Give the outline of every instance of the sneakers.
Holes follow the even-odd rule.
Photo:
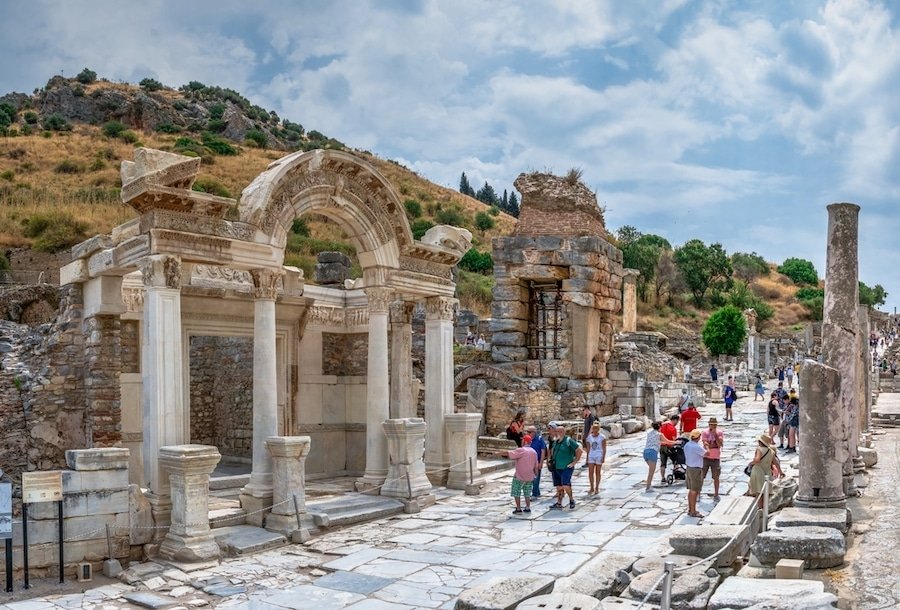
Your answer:
[[[553,504],[548,508],[552,510],[555,509],[561,509],[563,508],[561,504],[558,502]]]
[[[713,500],[715,502],[719,502],[720,500],[720,496],[718,495],[714,495]]]
[[[512,511],[512,514],[522,514],[523,511],[521,509],[517,508]]]
[[[525,513],[531,513],[531,509],[527,507],[523,509],[524,514]]]
[[[572,499],[569,503],[569,507],[570,509],[574,509],[576,505],[575,501],[573,500]]]

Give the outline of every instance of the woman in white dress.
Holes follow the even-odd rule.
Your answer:
[[[586,439],[588,450],[588,469],[590,489],[588,494],[598,494],[600,481],[602,476],[602,467],[606,456],[607,440],[601,431],[600,423],[596,421],[592,425],[589,433]]]

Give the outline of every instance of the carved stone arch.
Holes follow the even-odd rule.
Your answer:
[[[496,380],[502,383],[505,388],[515,383],[514,378],[503,370],[489,365],[473,365],[463,370],[454,377],[454,387],[458,392],[468,379],[475,378],[488,378]]]
[[[258,228],[257,242],[283,248],[293,220],[302,214],[314,212],[335,220],[347,231],[358,249],[363,266],[373,265],[398,269],[400,257],[413,247],[413,238],[404,209],[396,193],[383,176],[369,163],[346,152],[333,150],[316,150],[288,155],[274,162],[242,192],[239,207],[241,220]]]

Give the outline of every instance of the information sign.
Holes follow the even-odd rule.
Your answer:
[[[62,488],[62,471],[51,471],[49,472],[38,472],[22,473],[22,485],[23,503],[48,502],[63,501]]]
[[[10,539],[12,536],[12,485],[8,482],[0,482],[0,540],[5,539]]]

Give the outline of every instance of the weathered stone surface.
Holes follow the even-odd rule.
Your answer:
[[[608,424],[609,436],[613,439],[618,439],[624,436],[625,430],[622,424],[616,423]]]
[[[561,610],[596,610],[600,608],[600,600],[590,596],[578,593],[552,593],[531,598],[518,605],[518,610],[542,610],[546,608],[551,608]]]
[[[643,422],[636,420],[624,420],[621,425],[622,425],[626,434],[631,434],[643,430],[644,427]]]
[[[66,463],[72,470],[81,471],[118,470],[128,468],[129,460],[129,450],[124,448],[99,448],[95,449],[66,450]]]
[[[459,596],[455,605],[455,610],[505,610],[514,608],[523,601],[532,597],[550,592],[555,578],[548,576],[531,576],[519,575],[514,576],[494,578],[479,586],[463,591]]]
[[[783,509],[774,516],[773,523],[774,527],[778,528],[802,526],[817,526],[834,528],[844,534],[848,531],[850,524],[850,511],[845,508],[817,508],[789,507]]]
[[[871,468],[877,464],[878,460],[878,454],[874,449],[865,447],[858,447],[858,452],[859,456],[863,459],[864,464],[867,469]]]
[[[844,409],[842,401],[843,374],[834,368],[807,358],[803,365],[803,374],[800,379],[800,393],[809,404],[821,405],[819,409],[799,409],[800,428],[803,432],[804,442],[800,443],[799,478],[799,487],[796,499],[797,504],[818,507],[842,506],[846,499],[843,483],[843,468],[849,458],[848,447],[842,439],[840,430]]]
[[[799,580],[781,579],[769,586],[762,586],[758,579],[735,576],[725,579],[709,599],[708,610],[754,609],[759,610],[822,610],[833,607],[833,603],[838,600],[835,596],[824,592],[824,583],[814,580]]]
[[[672,591],[672,602],[678,602],[690,601],[709,589],[711,585],[710,579],[704,572],[690,570],[683,572],[676,572],[673,580]],[[661,590],[659,586],[654,589],[662,571],[652,571],[643,574],[632,580],[627,591],[628,595],[636,599],[643,599],[649,594],[649,601],[657,603],[661,601]]]
[[[640,575],[652,571],[658,572],[663,569],[666,562],[672,561],[677,569],[689,565],[693,566],[701,561],[701,557],[673,554],[668,555],[644,557],[640,558],[632,565],[631,570],[634,575]],[[708,562],[702,566],[709,566]]]
[[[619,571],[627,571],[637,559],[637,555],[610,551],[602,551],[580,566],[577,571],[570,576],[557,579],[553,589],[553,593],[580,593],[599,599],[613,595],[620,580],[618,575]]]
[[[525,333],[519,332],[494,332],[491,339],[492,346],[501,347],[501,346],[516,347],[522,347],[526,345],[526,337]]]
[[[843,535],[835,528],[814,526],[799,526],[773,529],[759,534],[752,545],[752,552],[763,565],[774,566],[781,558],[804,559],[810,569],[826,568],[839,566],[843,563],[846,547]]]
[[[718,557],[715,565],[722,567],[729,566],[739,557],[744,555],[749,547],[749,527],[745,525],[715,525],[702,527],[692,526],[684,526],[673,528],[670,534],[669,543],[677,554],[697,556],[703,558],[707,557],[726,546],[726,548]]]

